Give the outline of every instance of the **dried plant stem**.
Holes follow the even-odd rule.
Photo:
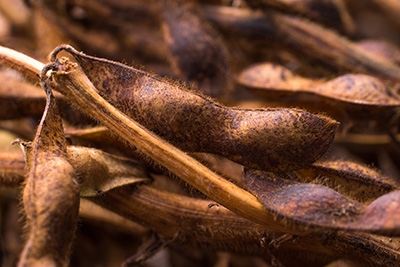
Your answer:
[[[215,173],[185,153],[160,138],[124,114],[105,100],[98,94],[96,89],[83,72],[79,68],[68,72],[58,72],[53,76],[56,82],[52,85],[54,89],[62,93],[73,103],[86,112],[93,118],[98,120],[130,144],[138,148],[149,157],[165,167],[173,173],[212,199],[218,202],[240,215],[251,220],[269,227],[275,230],[288,232],[296,234],[305,234],[305,229],[300,230],[293,227],[289,227],[282,221],[276,220],[276,216],[268,212],[258,200],[255,196],[233,184]]]
[[[174,243],[198,248],[216,250],[226,250],[241,253],[247,253],[265,255],[269,248],[260,246],[261,239],[265,239],[267,244],[279,238],[283,233],[276,232],[238,216],[225,208],[216,206],[209,208],[210,201],[191,198],[163,191],[144,185],[131,190],[130,188],[119,188],[98,197],[90,198],[94,202],[127,218],[142,223],[164,238],[169,239],[174,239]],[[279,250],[288,251],[304,251],[319,253],[335,258],[346,258],[370,264],[389,266],[395,265],[400,254],[395,248],[395,243],[385,244],[390,239],[383,237],[376,237],[366,234],[337,232],[339,233],[320,235],[320,234],[301,236],[279,244]],[[374,251],[374,253],[365,253],[365,251]]]
[[[26,76],[26,78],[32,81],[36,82],[40,82],[40,75],[41,71],[44,66],[44,64],[24,54],[8,48],[0,46],[0,64],[11,68],[16,70]]]

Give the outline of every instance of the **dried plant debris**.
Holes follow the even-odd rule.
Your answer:
[[[342,135],[348,132],[354,132],[363,133],[367,131],[374,133],[387,133],[391,130],[387,126],[392,124],[397,116],[400,102],[400,98],[395,92],[394,88],[386,86],[382,81],[373,76],[361,74],[346,74],[330,80],[315,80],[306,78],[295,74],[286,68],[280,65],[269,63],[261,63],[250,66],[241,72],[237,79],[240,84],[256,94],[268,99],[278,101],[283,105],[287,106],[298,105],[303,108],[313,111],[323,111],[330,115],[337,120],[341,122],[341,131]]]
[[[114,266],[134,264],[184,266],[260,265],[283,266],[398,266],[400,258],[399,222],[400,128],[400,65],[398,4],[394,1],[294,0],[227,1],[223,0],[128,0],[29,0],[0,1],[0,224],[1,266],[87,266],[97,265]]]
[[[342,230],[363,231],[391,236],[400,234],[400,223],[398,210],[400,205],[400,191],[394,191],[384,195],[376,199],[368,205],[363,205],[356,201],[350,199],[328,187],[322,185],[298,182],[289,180],[281,177],[286,177],[278,174],[246,169],[244,178],[245,184],[248,189],[259,198],[266,208],[276,213],[277,216],[285,218],[289,224],[292,223],[328,230]]]
[[[28,164],[29,172],[24,189],[23,196],[24,209],[27,219],[28,232],[27,241],[19,261],[19,266],[67,266],[77,221],[79,206],[79,188],[76,176],[72,166],[68,161],[66,150],[67,146],[63,131],[61,120],[59,116],[53,94],[46,87],[47,100],[46,108],[32,145],[32,150],[27,153],[32,153]]]
[[[163,80],[147,73],[115,62],[89,56],[78,52],[70,46],[60,46],[53,54],[53,61],[58,51],[65,50],[72,54],[80,66],[101,95],[126,114],[171,143],[188,152],[205,152],[219,154],[241,164],[254,168],[280,171],[298,169],[313,162],[325,153],[333,139],[337,123],[328,117],[313,114],[297,109],[260,109],[254,110],[246,109],[228,108],[220,105],[200,94],[193,93],[181,85]]]

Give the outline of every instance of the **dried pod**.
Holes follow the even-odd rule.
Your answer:
[[[399,184],[385,176],[377,170],[371,168],[361,164],[349,161],[339,160],[335,160],[333,161],[329,161],[317,162],[313,164],[308,168],[296,171],[300,180],[304,182],[308,182],[319,183],[330,187],[338,191],[343,194],[350,196],[358,201],[367,202],[371,201],[380,196],[394,190],[399,189]]]
[[[169,50],[169,58],[175,72],[184,80],[195,85],[198,89],[206,94],[214,97],[218,97],[226,94],[233,89],[233,86],[228,59],[228,52],[222,40],[219,36],[202,16],[194,0],[187,1],[177,0],[162,0],[160,3],[160,11],[162,19],[162,27],[165,41]]]
[[[245,185],[264,205],[269,210],[275,213],[278,217],[287,219],[287,222],[312,227],[317,227],[326,230],[330,229],[341,230],[362,231],[384,235],[400,235],[400,217],[398,210],[400,207],[400,191],[394,191],[384,195],[376,199],[368,205],[363,205],[357,201],[351,200],[330,188],[316,184],[302,183],[282,178],[276,174],[254,170],[246,169],[244,179]]]
[[[315,0],[307,0],[303,1],[291,0],[245,0],[249,5],[256,8],[262,8],[266,11],[268,11],[272,8],[276,8],[285,12],[296,13],[307,16],[309,18],[343,30],[348,33],[353,33],[355,29],[354,24],[346,8],[344,1],[340,0],[329,0],[325,1]]]
[[[365,105],[381,107],[398,107],[400,104],[400,99],[379,80],[371,76],[358,74],[352,74],[344,75],[329,81],[320,81],[307,79],[294,74],[289,70],[279,65],[268,63],[262,63],[248,67],[239,75],[238,80],[240,84],[250,88],[255,92],[262,94],[264,90],[266,95],[270,91],[284,94],[305,93],[309,93],[317,95],[321,97],[354,105]]]
[[[284,15],[276,13],[272,16],[276,30],[280,35],[279,40],[283,41],[293,49],[302,53],[311,58],[320,60],[324,63],[338,70],[344,70],[372,75],[385,80],[397,83],[400,82],[400,67],[366,52],[359,48],[353,43],[332,31],[314,23],[297,17]]]
[[[38,266],[51,265],[64,266],[68,265],[68,259],[71,244],[75,231],[79,208],[79,188],[73,168],[67,159],[66,148],[67,148],[62,126],[53,94],[45,87],[47,98],[46,108],[39,126],[31,148],[26,152],[31,154],[28,158],[28,164],[29,172],[23,194],[23,202],[29,228],[27,241],[20,257],[19,266]]]
[[[28,239],[22,252],[18,266],[64,266],[68,265],[70,249],[76,226],[79,208],[79,188],[73,168],[67,159],[66,148],[66,141],[63,132],[61,120],[51,91],[46,90],[47,98],[46,108],[33,143],[29,163],[28,161],[29,172],[23,194],[23,202],[28,224]]]
[[[254,168],[275,171],[294,170],[308,165],[318,159],[328,148],[334,136],[337,123],[329,118],[321,115],[314,115],[298,109],[241,109],[224,107],[199,94],[194,93],[175,83],[171,83],[138,70],[115,62],[89,56],[78,52],[70,46],[61,46],[53,52],[53,61],[59,51],[66,50],[74,56],[85,73],[101,95],[111,103],[122,110],[126,114],[171,143],[188,152],[204,152],[218,154],[241,164]]]
[[[74,169],[79,185],[81,197],[88,197],[97,196],[112,189],[126,185],[147,182],[151,180],[147,174],[143,166],[138,162],[134,160],[109,154],[97,149],[77,146],[67,146],[66,151],[68,160]],[[4,158],[0,152],[0,178],[3,183],[9,182],[15,184],[23,181],[22,175],[24,174],[23,166],[31,161],[32,151],[32,142],[25,142],[17,139],[24,153],[24,158],[21,153],[2,153],[9,158]]]
[[[148,181],[150,181],[143,167],[136,161],[121,157],[118,157],[101,151],[96,149],[82,147],[68,146],[67,151],[69,160],[75,171],[80,184],[80,195],[83,197],[89,197],[98,195],[120,186]]]

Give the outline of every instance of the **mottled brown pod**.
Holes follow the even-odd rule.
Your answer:
[[[161,0],[159,9],[162,19],[162,28],[165,41],[169,51],[169,58],[174,70],[181,78],[189,83],[193,83],[198,89],[208,95],[215,97],[225,95],[233,89],[233,84],[228,59],[228,52],[222,40],[218,34],[208,23],[203,17],[195,1],[169,0]]]
[[[54,51],[52,61],[60,50],[65,50],[73,55],[87,76],[102,96],[129,116],[160,136],[183,150],[190,152],[203,152],[214,153],[228,158],[238,163],[254,168],[274,171],[295,170],[312,163],[325,153],[333,139],[338,123],[327,117],[313,114],[297,109],[246,109],[230,108],[219,105],[201,94],[193,93],[177,83],[172,83],[138,70],[119,63],[89,56],[78,52],[70,46],[61,46]]]
[[[400,104],[400,99],[379,80],[371,76],[359,74],[349,74],[338,77],[329,81],[313,80],[307,79],[294,74],[289,70],[282,66],[270,63],[260,63],[249,67],[242,71],[238,78],[239,83],[251,89],[255,92],[262,94],[264,90],[266,95],[269,92],[277,92],[289,94],[300,93],[309,93],[313,94],[336,101],[348,103],[348,105],[363,105],[381,107],[398,107]]]
[[[272,173],[246,169],[244,179],[245,184],[249,191],[253,193],[264,205],[268,209],[275,213],[279,217],[286,218],[288,223],[293,223],[311,227],[320,227],[326,230],[341,230],[362,231],[384,235],[400,235],[400,191],[394,191],[384,195],[376,199],[368,205],[363,205],[356,201],[350,199],[330,188],[321,185],[297,182],[283,178],[279,175]]]
[[[70,250],[75,231],[79,208],[79,188],[73,168],[67,159],[66,146],[62,125],[52,93],[47,88],[47,102],[45,111],[33,142],[28,164],[29,172],[23,194],[23,204],[29,229],[25,246],[19,260],[18,266],[68,266]]]
[[[330,187],[343,194],[362,202],[369,202],[382,195],[394,190],[399,189],[399,184],[385,176],[377,170],[359,163],[343,160],[333,160],[331,161],[315,162],[308,168],[296,171],[299,181],[306,182],[319,183]]]

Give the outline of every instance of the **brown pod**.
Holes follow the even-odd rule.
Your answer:
[[[196,1],[168,0],[162,0],[160,3],[160,11],[162,19],[162,28],[165,41],[169,50],[169,59],[175,72],[184,80],[195,85],[202,92],[213,97],[218,97],[226,94],[233,89],[233,86],[228,59],[228,52],[222,40],[217,33],[202,16],[195,2]]]
[[[308,168],[296,171],[300,180],[306,182],[319,183],[333,188],[343,194],[362,202],[369,202],[382,195],[394,190],[399,189],[399,184],[385,176],[377,170],[358,163],[342,160],[334,160],[330,161],[317,162],[308,167]]]
[[[330,188],[317,184],[303,183],[295,181],[289,180],[290,174],[277,175],[277,174],[253,170],[245,169],[244,182],[249,191],[253,193],[263,204],[267,209],[275,213],[278,217],[287,219],[287,222],[305,226],[317,227],[326,230],[340,230],[361,231],[391,236],[392,235],[400,235],[400,216],[398,210],[400,207],[400,191],[394,191],[384,195],[376,199],[368,205],[363,205],[356,201],[350,199]]]
[[[253,168],[275,171],[294,170],[309,165],[324,154],[333,140],[338,123],[327,117],[313,114],[297,109],[246,109],[230,108],[219,105],[203,95],[191,92],[179,84],[172,83],[138,70],[119,63],[89,56],[78,52],[70,46],[61,46],[54,51],[52,61],[60,50],[65,50],[72,54],[101,95],[129,116],[147,128],[176,146],[188,152],[204,152],[218,154],[246,166]]]
[[[67,159],[66,143],[61,122],[52,92],[47,90],[47,101],[46,108],[39,126],[31,148],[26,152],[32,154],[27,157],[29,172],[23,194],[23,204],[28,226],[28,238],[17,266],[68,266],[70,249],[76,226],[79,208],[79,188],[73,168]]]
[[[271,63],[259,63],[248,67],[239,74],[238,81],[240,84],[249,88],[256,93],[268,95],[268,93],[295,94],[306,93],[313,94],[331,101],[342,102],[347,104],[347,106],[357,106],[382,107],[397,108],[400,104],[400,98],[396,95],[378,79],[372,76],[360,74],[347,74],[328,81],[318,80],[313,80],[298,76],[285,67]]]

